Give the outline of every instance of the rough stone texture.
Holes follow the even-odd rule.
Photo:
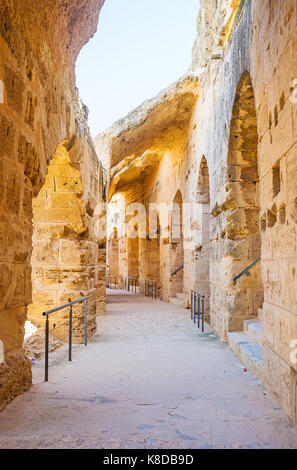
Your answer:
[[[206,295],[210,294],[209,312],[212,329],[226,342],[230,332],[242,332],[245,320],[258,320],[258,310],[263,307],[263,363],[260,375],[265,384],[272,392],[292,422],[296,424],[296,397],[297,367],[290,361],[290,342],[297,338],[296,265],[296,203],[297,199],[296,174],[297,130],[296,105],[291,98],[293,81],[297,76],[297,5],[295,0],[274,0],[216,1],[202,0],[198,21],[197,41],[194,46],[191,70],[199,83],[194,104],[187,116],[187,124],[176,137],[172,147],[170,139],[164,138],[161,146],[159,136],[168,121],[160,111],[157,120],[153,109],[147,107],[146,103],[118,123],[105,135],[96,140],[97,149],[102,152],[106,168],[111,167],[112,202],[121,197],[127,205],[132,202],[172,204],[180,191],[182,202],[198,202],[201,208],[199,217],[193,216],[184,218],[196,232],[195,238],[186,231],[182,240],[184,253],[183,288],[185,304],[189,304],[190,292],[193,288]],[[175,294],[171,274],[173,241],[169,236],[154,246],[147,235],[139,239],[139,267],[140,285],[150,273],[150,259],[159,260],[159,294],[165,301]],[[162,150],[162,156],[156,159],[156,165],[146,173],[145,159],[143,165],[145,178],[139,182],[139,158],[149,152],[156,150],[156,140]],[[126,240],[119,237],[119,276],[126,276],[129,264],[128,245]],[[261,256],[262,261],[252,268],[249,277],[243,276],[235,284],[232,279]],[[142,125],[141,109],[149,110]],[[169,226],[172,222],[170,212],[166,219]],[[194,243],[194,248],[188,249],[188,242]],[[132,168],[134,160],[137,168]]]
[[[184,133],[187,129],[188,123],[190,117],[200,89],[198,77],[194,73],[189,73],[163,91],[153,99],[145,101],[143,104],[130,113],[124,118],[119,120],[105,132],[97,136],[95,140],[96,149],[107,169],[113,168],[125,158],[130,156],[129,164],[131,161],[131,156],[135,158],[149,149],[162,149],[176,146],[176,142],[184,139]]]
[[[3,83],[3,94],[4,102],[0,104],[0,299],[0,340],[4,343],[5,361],[0,367],[0,409],[9,400],[30,386],[31,380],[30,363],[25,360],[22,348],[27,305],[31,303],[32,293],[30,259],[32,248],[32,199],[37,196],[44,183],[48,165],[51,161],[59,144],[66,140],[75,144],[70,155],[72,163],[80,171],[84,190],[83,200],[85,204],[90,200],[91,208],[100,201],[103,193],[96,186],[96,179],[101,170],[94,150],[92,159],[84,155],[86,145],[92,145],[84,124],[84,111],[78,101],[75,85],[74,68],[75,60],[81,48],[95,32],[102,0],[76,0],[69,2],[52,0],[41,6],[38,0],[14,2],[3,0],[0,5],[0,79]],[[96,175],[93,181],[90,173]]]
[[[86,208],[82,198],[83,190],[80,171],[71,166],[69,142],[65,142],[59,145],[54,157],[48,168],[48,174],[44,184],[38,196],[33,202],[33,250],[31,261],[33,276],[33,301],[28,310],[28,319],[39,325],[44,323],[42,312],[85,296],[89,296],[88,305],[88,334],[92,335],[96,330],[96,294],[98,251],[98,244],[94,233],[91,204]],[[69,309],[50,316],[50,327],[59,329],[56,336],[63,338],[67,337]],[[74,307],[74,341],[84,342],[84,304]],[[96,187],[99,187],[97,178]]]

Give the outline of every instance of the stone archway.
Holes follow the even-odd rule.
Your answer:
[[[184,252],[183,229],[183,201],[181,192],[178,190],[174,198],[173,203],[171,217],[171,232],[170,255],[170,298],[178,297],[178,293],[183,295],[184,289]]]
[[[96,274],[98,251],[97,243],[89,236],[89,228],[86,218],[86,208],[82,199],[83,190],[80,170],[73,167],[68,150],[69,141],[64,141],[59,145],[49,166],[45,182],[38,195],[33,201],[33,249],[31,258],[33,291],[32,302],[28,307],[28,319],[38,325],[44,325],[42,312],[88,295],[88,334],[93,335],[96,330],[96,298],[97,278]],[[74,321],[73,338],[74,342],[84,342],[84,320],[83,305],[73,307]],[[68,326],[67,322],[68,311],[64,310],[49,324],[55,331],[55,337],[66,337]]]
[[[197,198],[196,198],[198,217],[199,218],[198,223],[199,228],[197,232],[198,237],[197,238],[195,250],[195,281],[194,286],[196,291],[201,294],[206,296],[205,303],[206,320],[209,321],[210,309],[210,260],[211,250],[210,227],[210,191],[209,172],[206,158],[203,156],[200,163],[197,190]]]
[[[160,244],[161,230],[159,218],[159,215],[157,215],[157,222],[156,233],[154,234],[154,238],[149,239],[149,247],[147,263],[148,263],[148,279],[155,280],[157,283],[157,295],[160,296],[162,291],[161,279],[160,272]]]
[[[134,277],[139,278],[139,238],[138,236],[134,238],[128,238],[127,246],[128,266],[128,276],[130,277]],[[138,227],[137,230],[138,232]]]
[[[114,277],[118,283],[119,279],[119,244],[118,231],[115,227],[112,235],[109,239],[108,244],[108,264],[109,274],[113,279]]]
[[[223,233],[224,243],[232,262],[231,273],[233,278],[261,257],[261,240],[259,222],[259,184],[258,161],[258,142],[257,121],[254,92],[250,76],[246,71],[240,79],[235,96],[230,129],[229,149],[227,162],[228,168],[228,184],[227,189],[229,194],[227,204],[228,213],[227,222]],[[259,261],[250,271],[250,276],[243,275],[233,284],[232,289],[229,293],[230,316],[229,331],[243,330],[243,320],[258,318],[258,310],[262,308],[264,296],[261,273],[261,264]]]
[[[84,184],[87,179],[87,168],[92,168],[92,188],[89,193],[99,193],[97,199],[101,199],[102,193],[97,178],[99,163],[88,133],[85,113],[75,89],[74,68],[78,53],[95,32],[102,1],[94,0],[71,3],[68,8],[59,0],[48,8],[40,8],[39,1],[25,2],[12,2],[3,0],[0,7],[2,21],[0,28],[0,81],[3,85],[3,94],[0,105],[0,174],[1,178],[0,197],[1,212],[0,231],[1,258],[0,273],[0,342],[3,346],[4,356],[0,361],[0,410],[16,396],[29,388],[31,383],[31,370],[30,361],[26,359],[23,345],[27,307],[32,300],[32,291],[30,257],[32,249],[32,198],[36,197],[45,180],[47,166],[59,143],[62,139],[75,133],[80,136],[84,148],[79,158]],[[72,20],[79,17],[79,21]]]

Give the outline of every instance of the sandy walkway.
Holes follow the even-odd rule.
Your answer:
[[[66,354],[65,347],[52,355],[52,361],[59,364],[50,368],[50,380],[48,384],[43,383],[43,363],[37,362],[34,367],[34,386],[8,406],[0,416],[0,448],[91,448],[243,448],[297,447],[297,433],[288,423],[279,409],[269,397],[256,379],[244,371],[239,361],[227,347],[211,335],[200,335],[189,319],[189,312],[173,305],[118,293],[109,297],[106,316],[99,319],[99,331],[86,349],[82,346],[75,347],[73,363],[69,364],[64,358]]]

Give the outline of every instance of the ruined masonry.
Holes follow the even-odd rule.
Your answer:
[[[206,312],[211,328],[223,342],[229,342],[230,347],[246,366],[265,385],[292,423],[296,425],[297,367],[294,357],[297,334],[297,243],[296,233],[297,211],[297,103],[295,86],[297,75],[297,4],[295,0],[224,0],[216,1],[202,0],[197,22],[197,37],[193,49],[193,60],[187,74],[156,97],[145,102],[96,138],[95,144],[110,181],[108,195],[110,204],[127,209],[126,223],[134,211],[129,209],[131,204],[140,203],[147,207],[151,204],[164,203],[173,209],[168,218],[169,227],[174,225],[175,209],[182,215],[187,203],[197,203],[199,216],[184,214],[182,236],[177,239],[160,237],[161,213],[158,217],[157,237],[151,237],[149,231],[131,240],[112,226],[113,219],[109,220],[107,255],[107,271],[123,287],[127,276],[137,276],[142,293],[146,279],[158,280],[158,298],[186,307],[190,306],[192,289],[205,296]],[[252,265],[248,276],[244,274],[234,281],[240,273]],[[190,221],[190,231],[186,225]]]
[[[124,287],[127,277],[137,277],[141,292],[147,279],[157,280],[157,295],[160,299],[189,308],[192,289],[206,296],[206,311],[211,330],[228,345],[272,395],[290,421],[297,426],[297,364],[294,359],[294,348],[297,343],[297,143],[297,0],[201,0],[192,63],[186,74],[154,98],[145,102],[92,141],[87,124],[87,109],[81,102],[75,85],[74,66],[79,51],[96,31],[102,0],[49,1],[43,10],[37,0],[12,2],[5,0],[0,5],[0,339],[4,347],[4,362],[0,366],[0,409],[31,386],[31,367],[23,349],[24,327],[27,318],[38,325],[42,311],[86,295],[90,296],[88,331],[90,338],[96,331],[96,316],[105,314],[105,272],[116,278],[119,286]],[[181,237],[161,237],[161,217],[158,213],[156,237],[151,238],[149,232],[131,239],[113,227],[108,213],[98,213],[97,207],[106,202],[127,209],[131,203],[140,203],[145,207],[159,203],[174,207],[168,218],[169,230],[181,222]],[[83,342],[83,314],[81,306],[74,309],[75,343]],[[185,214],[186,203],[196,203],[200,216]],[[250,266],[249,275],[238,276]],[[185,230],[185,219],[190,226],[190,231]]]

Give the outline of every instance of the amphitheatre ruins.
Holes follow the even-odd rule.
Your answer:
[[[85,426],[89,433],[92,413],[108,427],[114,418],[123,425],[121,411],[133,399],[137,405],[148,402],[147,392],[120,388],[129,375],[157,384],[161,376],[171,389],[150,400],[173,402],[174,371],[191,370],[178,389],[179,399],[193,398],[193,409],[187,418],[189,431],[176,431],[176,440],[158,436],[156,422],[145,424],[153,416],[145,413],[135,425],[135,446],[151,445],[141,433],[151,430],[153,446],[182,446],[185,434],[197,447],[204,439],[192,414],[199,400],[220,403],[219,390],[228,395],[217,416],[232,416],[246,407],[250,426],[279,434],[270,446],[297,447],[297,30],[297,0],[201,0],[191,63],[183,76],[92,139],[88,125],[88,109],[81,101],[75,79],[75,64],[79,52],[95,33],[104,0],[50,0],[41,9],[39,0],[0,1],[0,409],[0,446],[43,446],[37,438],[44,415],[55,429],[47,410],[57,404],[53,393],[58,393],[62,376],[68,376],[61,401],[71,414],[70,400],[90,401]],[[69,370],[67,360],[50,368],[49,384],[43,383],[43,353],[33,361],[24,344],[26,323],[43,332],[45,324],[43,313],[87,296],[87,302],[73,305],[72,343],[76,360]],[[49,333],[68,350],[69,309],[49,323]],[[24,443],[21,437],[33,394],[39,425],[29,417],[31,438]],[[174,366],[169,377],[156,370],[162,366],[163,355]],[[96,444],[93,437],[86,438],[86,446],[109,446],[113,437]],[[229,415],[226,410],[234,394],[238,403]],[[73,397],[69,398],[72,376],[78,381]],[[189,352],[178,349],[184,333]],[[230,447],[221,436],[211,445]],[[203,312],[204,332],[197,329],[199,301],[199,325]],[[84,411],[80,419],[80,434],[84,434]],[[214,425],[216,418],[202,418],[203,423]],[[245,437],[242,446],[261,439]],[[7,416],[12,417],[16,432],[10,430]],[[142,349],[150,335],[154,340],[147,349]],[[200,391],[205,379],[211,391]],[[64,446],[76,447],[75,438]],[[63,410],[65,422],[73,422]],[[125,435],[113,439],[125,443]],[[131,354],[137,356],[134,369]],[[91,402],[97,393],[101,400]],[[34,367],[39,378],[34,381]],[[83,379],[90,384],[79,385]]]

